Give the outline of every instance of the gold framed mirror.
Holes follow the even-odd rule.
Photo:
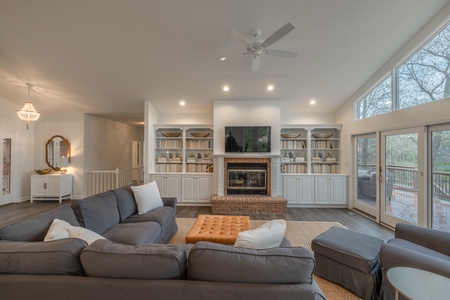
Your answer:
[[[67,139],[60,135],[55,135],[48,140],[45,147],[46,155],[46,162],[49,167],[56,171],[60,171],[62,167],[63,168],[67,168],[70,162],[70,144]]]

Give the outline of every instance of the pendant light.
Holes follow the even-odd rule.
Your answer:
[[[35,109],[33,105],[30,100],[30,91],[33,86],[32,84],[28,83],[27,82],[28,90],[28,100],[25,104],[23,108],[21,110],[17,110],[17,114],[20,119],[26,121],[27,123],[27,130],[28,128],[28,123],[31,121],[36,121],[39,119],[40,115]]]

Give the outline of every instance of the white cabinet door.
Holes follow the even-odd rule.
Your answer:
[[[330,196],[331,204],[345,204],[347,203],[346,194],[346,177],[341,176],[343,177],[332,177],[330,181],[331,183],[331,190],[330,188],[331,194]]]
[[[183,191],[182,202],[210,202],[211,192],[212,177],[207,175],[183,175]]]
[[[314,176],[283,176],[283,195],[286,200],[288,200],[288,204],[314,204]]]
[[[295,176],[283,176],[283,194],[284,198],[288,201],[288,204],[299,204],[297,190],[297,177]]]
[[[153,175],[152,178],[156,183],[162,197],[176,197],[179,201],[180,197],[180,175],[174,175],[161,174],[157,175]]]
[[[315,178],[315,203],[318,204],[330,204],[330,178],[328,177],[324,177],[320,176]]]
[[[300,176],[298,179],[298,187],[299,203],[302,204],[314,204],[315,201],[314,196],[314,177],[312,176]]]
[[[316,176],[315,181],[315,204],[347,204],[346,193],[346,181],[347,181],[345,176],[330,176],[332,177],[324,176]]]

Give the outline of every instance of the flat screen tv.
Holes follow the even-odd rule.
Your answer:
[[[271,152],[271,126],[225,126],[225,152],[228,153],[238,152],[263,153]]]

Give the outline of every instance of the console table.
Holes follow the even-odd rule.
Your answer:
[[[418,300],[441,299],[448,299],[450,292],[450,278],[445,277],[428,271],[406,267],[396,267],[388,270],[387,275],[388,280],[395,289],[395,299],[398,300],[398,295],[399,293],[410,299]]]
[[[35,200],[58,200],[61,204],[62,200],[71,198],[72,194],[72,174],[50,174],[48,175],[31,175],[31,187],[30,202],[33,202]]]

